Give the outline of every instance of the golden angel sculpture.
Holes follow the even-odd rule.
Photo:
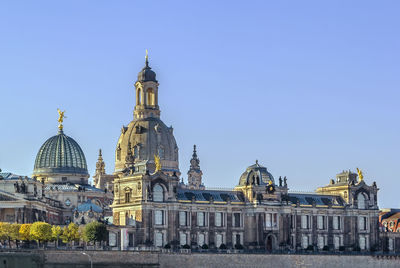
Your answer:
[[[360,183],[362,180],[363,182],[363,176],[362,169],[361,171],[358,167],[357,170]]]
[[[154,155],[155,168],[155,172],[161,171],[162,166],[161,165],[160,157],[158,155]]]
[[[61,111],[60,109],[57,109],[59,116],[58,120],[59,124],[59,126],[58,126],[61,131],[63,129],[63,125],[62,125],[64,118],[66,118],[65,114],[64,116],[65,111]]]

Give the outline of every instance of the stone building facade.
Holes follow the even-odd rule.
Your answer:
[[[284,248],[295,250],[310,248],[338,250],[344,248],[367,250],[379,246],[379,237],[377,195],[378,189],[375,182],[369,185],[364,181],[361,173],[357,174],[350,171],[342,172],[326,186],[319,188],[314,193],[298,193],[289,191],[286,177],[276,180],[268,170],[257,162],[246,169],[239,179],[238,185],[229,190],[214,190],[205,188],[202,182],[202,172],[199,165],[200,161],[195,147],[188,172],[188,183],[181,182],[178,158],[178,148],[173,133],[172,127],[168,127],[161,121],[158,103],[158,83],[155,72],[150,69],[147,56],[145,66],[139,73],[135,88],[136,102],[133,119],[128,125],[123,127],[116,148],[115,157],[113,217],[114,225],[123,227],[128,247],[147,245],[162,247],[168,244],[177,244],[198,247],[206,244],[211,247],[219,247],[223,244],[228,247],[243,246],[250,248],[264,248],[269,251]]]

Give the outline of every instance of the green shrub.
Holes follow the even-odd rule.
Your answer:
[[[200,247],[203,249],[209,249],[208,245],[206,244],[204,244]]]
[[[224,250],[228,248],[227,247],[226,245],[222,243],[219,248],[220,249]]]
[[[239,250],[243,250],[244,249],[243,245],[239,244],[235,244],[235,249]]]
[[[191,249],[191,247],[187,244],[186,244],[181,247],[184,249]]]

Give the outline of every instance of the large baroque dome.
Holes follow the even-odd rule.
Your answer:
[[[115,171],[118,172],[125,169],[126,157],[130,148],[134,158],[134,162],[138,164],[143,161],[143,164],[153,162],[155,155],[159,156],[161,161],[163,171],[178,172],[178,148],[173,133],[173,129],[165,125],[160,119],[153,117],[147,117],[149,118],[140,119],[131,121],[128,126],[122,128],[120,137],[117,145],[116,154]]]
[[[50,176],[59,174],[68,175],[68,174],[86,177],[88,176],[87,163],[83,151],[77,142],[73,139],[64,134],[62,130],[59,130],[58,134],[48,139],[40,148],[35,161],[33,176]]]

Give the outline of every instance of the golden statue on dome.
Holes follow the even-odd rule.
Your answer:
[[[158,155],[154,155],[155,169],[155,173],[158,173],[156,172],[161,171],[162,166],[161,165],[160,157]]]
[[[59,116],[58,120],[59,126],[57,127],[61,130],[63,129],[63,125],[62,125],[64,118],[66,118],[65,114],[64,116],[65,111],[61,111],[60,109],[57,109]]]

